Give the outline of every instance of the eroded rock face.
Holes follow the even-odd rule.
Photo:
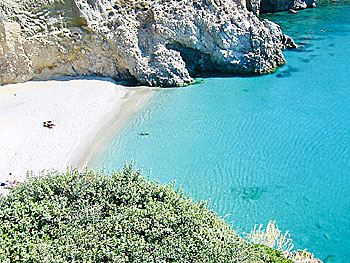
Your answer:
[[[261,0],[246,0],[246,6],[248,10],[252,12],[257,16],[259,16],[260,12]]]
[[[240,3],[230,0],[186,0],[172,1],[152,0],[148,1],[118,0],[2,0],[0,4],[0,84],[20,82],[32,79],[43,79],[63,76],[96,75],[112,77],[118,80],[135,79],[142,84],[154,86],[179,86],[193,81],[191,74],[208,71],[217,71],[231,73],[266,73],[285,62],[281,49],[286,45],[286,39],[279,26],[267,20],[261,21]]]
[[[316,5],[316,0],[246,0],[246,5],[248,10],[253,12],[257,16],[261,13],[277,12],[284,11],[291,9],[295,10],[304,9],[310,7],[315,7]]]
[[[283,11],[291,9],[295,9],[296,10],[300,9],[304,9],[308,7],[312,7],[316,4],[316,0],[261,0],[261,7],[260,9],[262,13],[274,12]]]

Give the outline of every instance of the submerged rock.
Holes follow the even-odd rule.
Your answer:
[[[117,80],[135,79],[141,84],[153,86],[179,86],[193,82],[191,75],[203,72],[222,72],[240,74],[260,74],[269,72],[285,62],[281,48],[290,47],[292,40],[284,35],[279,25],[267,20],[261,21],[245,8],[245,4],[230,0],[188,0],[170,1],[152,0],[148,1],[130,0],[21,0],[2,0],[0,4],[0,84],[21,82],[32,79],[43,79],[63,76],[96,75],[112,77]]]

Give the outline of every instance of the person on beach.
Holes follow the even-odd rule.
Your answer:
[[[19,184],[21,184],[24,182],[20,182],[16,180],[12,181],[7,180],[6,182],[1,182],[0,185],[2,187],[5,189],[10,189]]]
[[[56,125],[51,122],[53,121],[45,121],[47,122],[43,122],[43,127],[47,127],[47,128],[51,129]]]

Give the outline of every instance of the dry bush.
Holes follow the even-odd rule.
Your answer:
[[[292,240],[288,231],[283,234],[281,230],[279,230],[277,226],[275,221],[270,221],[265,229],[263,229],[263,225],[255,225],[254,229],[249,233],[244,233],[248,242],[264,245],[278,250],[283,252],[283,254],[287,256],[294,247]]]

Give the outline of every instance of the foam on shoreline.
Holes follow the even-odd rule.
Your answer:
[[[45,169],[63,171],[69,166],[77,166],[81,168],[85,166],[93,156],[98,156],[93,152],[102,149],[98,143],[108,141],[108,136],[112,136],[117,130],[123,126],[134,113],[152,93],[150,88],[130,88],[118,85],[110,79],[75,79],[67,80],[33,81],[0,87],[0,182],[11,181],[25,181],[27,171],[39,172]],[[44,121],[52,121],[55,125],[52,130],[42,126]],[[3,187],[0,192],[4,192]]]

